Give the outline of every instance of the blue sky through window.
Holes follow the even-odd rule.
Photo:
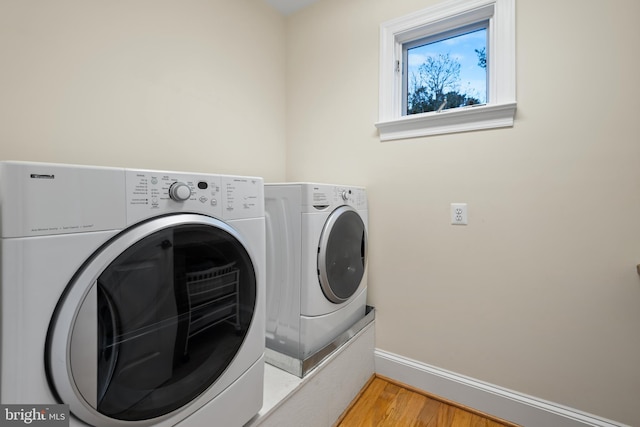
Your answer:
[[[409,91],[411,87],[412,76],[419,76],[419,68],[429,56],[436,58],[441,54],[446,55],[460,63],[460,71],[458,87],[448,89],[457,91],[461,94],[478,99],[481,104],[487,103],[487,76],[486,69],[478,66],[478,55],[475,50],[486,51],[487,29],[483,28],[471,32],[408,49],[407,54]]]

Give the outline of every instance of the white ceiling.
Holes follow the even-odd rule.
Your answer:
[[[319,0],[264,0],[269,4],[285,15],[289,15]]]

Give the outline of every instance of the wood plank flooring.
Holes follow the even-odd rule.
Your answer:
[[[413,388],[382,376],[374,375],[334,425],[334,427],[520,427],[514,424],[464,406]]]

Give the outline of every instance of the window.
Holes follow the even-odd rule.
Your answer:
[[[380,121],[376,124],[382,141],[465,131],[512,126],[516,110],[515,89],[515,0],[452,0],[381,25],[380,104]]]
[[[447,33],[444,38],[431,36],[403,45],[403,106],[402,115],[409,115],[473,105],[487,104],[486,46],[488,22],[484,22],[460,29],[452,33]]]

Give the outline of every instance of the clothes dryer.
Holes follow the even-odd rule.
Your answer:
[[[261,409],[263,392],[265,308],[265,238],[263,182],[261,178],[221,175],[21,162],[0,162],[1,355],[0,400],[3,404],[34,405],[62,403],[70,405],[70,426],[198,426],[209,425],[242,426]]]
[[[366,191],[363,187],[310,183],[287,183],[283,184],[265,184],[265,211],[267,230],[267,313],[266,344],[268,348],[302,361],[329,344],[337,337],[365,316],[367,291],[367,244],[368,210]]]

